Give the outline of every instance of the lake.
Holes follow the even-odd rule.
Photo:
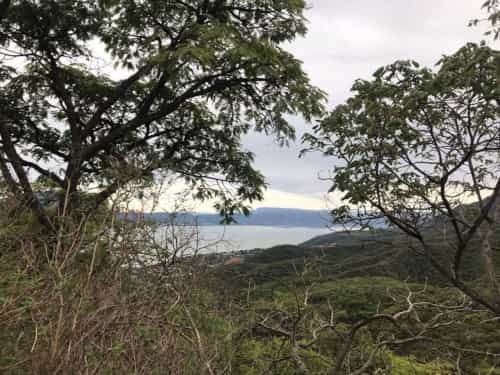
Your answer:
[[[229,226],[217,225],[211,226],[200,226],[196,228],[187,226],[182,229],[177,227],[176,231],[183,231],[188,236],[195,232],[198,237],[200,246],[203,247],[203,252],[225,252],[241,250],[248,250],[256,248],[266,248],[278,245],[287,244],[296,245],[306,241],[316,236],[330,233],[335,229],[323,228],[298,227],[257,226],[249,225],[231,225]],[[173,227],[163,227],[164,231],[171,231]]]

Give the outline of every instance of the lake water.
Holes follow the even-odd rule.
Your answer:
[[[200,226],[194,230],[193,227],[186,227],[182,230],[189,235],[195,230],[199,241],[200,246],[203,247],[203,252],[224,252],[242,250],[248,250],[256,248],[266,248],[278,245],[287,244],[296,245],[306,241],[316,236],[331,233],[333,229],[323,228],[291,227],[259,226],[245,226],[241,225],[223,226],[216,225],[214,226]]]

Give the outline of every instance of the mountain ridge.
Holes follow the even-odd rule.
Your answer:
[[[234,215],[235,225],[260,226],[299,227],[318,228],[324,228],[331,225],[331,218],[330,211],[326,210],[314,210],[294,208],[285,208],[261,207],[252,211],[248,217],[241,214]],[[140,214],[142,218],[160,223],[173,222],[179,224],[197,225],[204,226],[220,225],[222,217],[216,213],[205,213],[187,212],[181,213],[159,212]],[[137,218],[139,214],[132,212],[126,214],[122,214],[122,217],[132,220]]]

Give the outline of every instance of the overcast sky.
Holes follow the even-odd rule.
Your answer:
[[[399,59],[413,59],[424,65],[431,66],[444,54],[451,54],[468,41],[478,42],[483,39],[484,27],[468,27],[468,21],[473,18],[484,17],[485,13],[481,10],[482,0],[311,0],[306,16],[309,22],[309,31],[305,38],[295,41],[286,48],[304,62],[304,68],[314,84],[329,94],[329,109],[341,103],[348,97],[353,81],[358,78],[369,78],[378,67],[389,64]],[[317,155],[309,155],[299,160],[297,156],[301,148],[298,142],[287,149],[279,148],[273,140],[262,135],[252,134],[245,138],[244,146],[256,154],[256,166],[264,173],[271,188],[265,200],[257,206],[278,206],[312,208],[325,208],[324,196],[330,184],[318,179],[318,174],[325,174],[332,166],[332,161]],[[301,118],[290,118],[299,136],[311,128]]]

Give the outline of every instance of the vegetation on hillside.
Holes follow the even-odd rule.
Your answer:
[[[27,374],[500,374],[500,187],[499,52],[483,44],[467,44],[452,55],[443,57],[434,71],[411,61],[399,61],[377,70],[371,80],[357,80],[351,98],[328,114],[323,113],[324,92],[311,85],[300,61],[282,47],[306,32],[304,0],[43,0],[0,0],[0,212],[0,318],[0,373]],[[334,209],[334,219],[364,230],[330,234],[296,246],[283,246],[252,252],[234,262],[217,263],[217,257],[202,254],[197,228],[168,222],[161,228],[137,214],[129,221],[124,210],[132,196],[142,196],[164,176],[183,180],[193,198],[215,200],[222,219],[229,222],[236,213],[248,214],[247,204],[262,197],[266,179],[253,167],[253,155],[242,148],[241,139],[252,130],[272,136],[283,146],[295,136],[287,117],[291,113],[318,123],[304,139],[309,151],[319,151],[335,160],[331,191],[342,191],[345,206]],[[498,0],[488,0],[484,5],[490,13],[491,32],[498,39]],[[102,60],[118,68],[106,74],[100,67]],[[389,228],[367,231],[382,220]]]

